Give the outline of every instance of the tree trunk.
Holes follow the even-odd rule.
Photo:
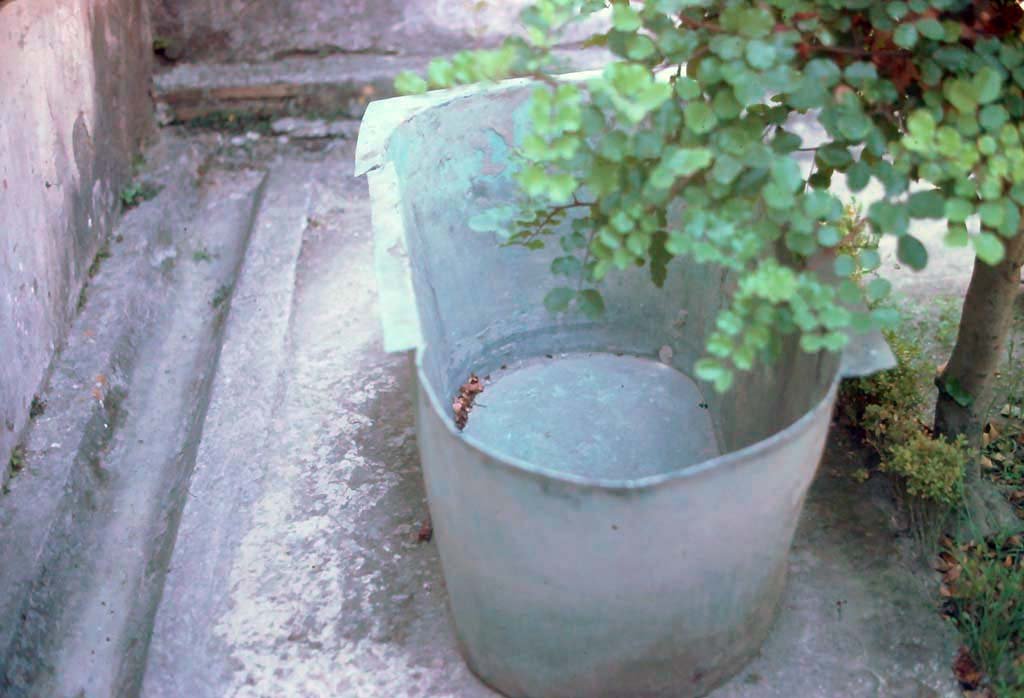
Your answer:
[[[1011,325],[1015,300],[1021,283],[1020,273],[1024,257],[1024,232],[1005,242],[1006,254],[1002,262],[992,267],[976,259],[964,303],[956,341],[949,361],[936,378],[939,394],[935,411],[934,431],[950,439],[963,434],[974,449],[980,448],[985,409],[991,401],[994,379],[1002,358]],[[977,459],[972,459],[965,474],[966,502],[968,513],[982,532],[988,533],[1017,520],[1007,502],[995,488],[981,479],[980,464]]]
[[[934,424],[936,433],[950,437],[963,434],[974,447],[980,445],[983,412],[991,397],[994,377],[1000,365],[1011,324],[1014,304],[1021,281],[1020,272],[1024,257],[1024,234],[1020,234],[1005,242],[1006,252],[1004,260],[993,267],[976,259],[964,303],[956,342],[949,361],[936,379],[939,391]],[[969,396],[969,405],[960,405],[953,396]]]

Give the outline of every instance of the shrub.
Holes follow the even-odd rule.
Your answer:
[[[902,478],[908,495],[949,507],[957,506],[962,500],[963,493],[964,471],[971,453],[963,436],[949,442],[941,437],[933,437],[919,430],[910,434],[909,439],[891,443],[879,466],[884,471]]]
[[[925,408],[924,391],[930,372],[929,364],[920,347],[920,342],[888,331],[885,336],[897,360],[896,368],[866,377],[845,381],[840,387],[839,402],[843,415],[854,425],[864,430],[867,440],[882,454],[884,441],[904,439],[910,427],[903,422],[914,422],[915,431],[923,427],[919,420]],[[887,433],[894,430],[899,432],[887,437]]]

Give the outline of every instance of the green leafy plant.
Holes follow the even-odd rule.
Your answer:
[[[111,256],[109,241],[104,241],[94,257],[87,271],[87,275],[90,280],[98,274],[98,273],[104,260],[109,259]]]
[[[211,300],[211,307],[217,309],[224,304],[224,302],[228,300],[231,294],[231,287],[226,284],[221,284],[216,290]]]
[[[922,550],[929,555],[949,518],[962,505],[965,474],[973,453],[962,435],[951,439],[935,435],[923,420],[925,404],[925,390],[931,375],[931,368],[918,338],[887,332],[886,337],[897,360],[896,368],[867,377],[844,382],[840,389],[839,408],[850,424],[857,428],[878,456],[880,470],[893,476],[903,505],[909,516],[911,529]]]
[[[924,413],[924,388],[931,375],[931,368],[916,338],[890,331],[883,333],[896,359],[896,367],[867,377],[848,380],[841,383],[838,403],[843,413],[850,423],[862,428],[869,438],[878,431],[879,426],[901,419],[915,423],[915,429],[921,426],[920,420]]]
[[[214,260],[215,255],[208,250],[205,246],[197,248],[193,252],[192,257],[195,262],[206,262]]]
[[[124,187],[120,193],[120,200],[125,208],[129,209],[155,197],[159,193],[160,188],[144,182],[136,180]]]
[[[914,270],[928,265],[928,250],[910,228],[913,220],[944,220],[947,247],[971,247],[977,256],[954,350],[938,377],[934,429],[952,440],[962,433],[973,447],[979,443],[983,411],[1002,353],[1024,253],[1024,238],[1019,233],[1024,195],[1024,44],[1021,39],[1022,8],[1005,0],[824,0],[537,0],[521,14],[525,32],[496,48],[431,61],[425,76],[403,73],[395,85],[406,93],[521,74],[537,78],[529,108],[531,130],[519,148],[516,175],[523,196],[516,206],[483,212],[471,225],[511,243],[536,248],[558,243],[563,253],[551,269],[559,277],[545,301],[550,311],[601,314],[601,281],[611,273],[638,265],[648,267],[653,284],[663,284],[672,257],[682,256],[735,271],[738,281],[694,372],[724,392],[739,374],[773,358],[782,336],[796,334],[805,352],[842,349],[850,333],[895,327],[899,317],[883,302],[890,289],[884,279],[863,280],[880,262],[874,250],[856,259],[845,249],[844,204],[829,188],[839,173],[855,194],[875,182],[884,193],[865,212],[871,235],[893,237],[899,261]],[[607,10],[610,25],[584,42],[606,48],[614,57],[598,75],[585,79],[559,80],[551,50],[567,26]],[[815,119],[826,134],[820,142],[807,142],[793,126],[794,118]],[[970,467],[967,480],[978,481],[977,467]]]
[[[891,444],[885,457],[881,462],[881,468],[902,478],[910,496],[927,500],[946,507],[955,507],[962,501],[964,472],[969,456],[966,441],[962,436],[953,441],[948,441],[941,437],[934,438],[920,430],[911,434],[906,441]]]
[[[24,450],[22,446],[17,446],[11,453],[9,460],[9,470],[11,474],[15,474],[19,472],[24,468],[25,462]]]

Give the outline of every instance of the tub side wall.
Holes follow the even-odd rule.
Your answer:
[[[129,181],[132,157],[152,128],[150,99],[148,95],[151,47],[144,0],[16,0],[0,4],[0,357],[0,481],[7,478],[7,463],[27,420],[32,397],[39,390],[53,354],[60,345],[73,315],[90,264],[114,223],[119,209],[118,192]]]

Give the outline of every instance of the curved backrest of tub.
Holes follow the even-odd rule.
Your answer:
[[[607,311],[600,321],[592,322],[576,312],[552,316],[542,304],[546,292],[566,280],[551,275],[550,264],[561,253],[557,236],[550,237],[545,251],[499,246],[493,235],[472,231],[468,219],[491,205],[515,203],[518,189],[512,178],[511,155],[527,129],[526,103],[532,86],[520,84],[471,91],[420,111],[392,130],[386,149],[399,199],[397,206],[408,254],[421,338],[430,349],[424,355],[421,377],[442,411],[471,370],[482,374],[513,358],[556,351],[608,351],[656,357],[664,345],[672,348],[674,366],[688,374],[701,353],[732,277],[720,268],[674,259],[664,289],[654,287],[645,268],[611,273],[601,288]],[[720,397],[704,385],[722,452],[740,449],[779,431],[813,408],[825,397],[834,379],[838,362],[833,355],[805,355],[792,339],[774,365],[740,376],[735,388]]]

